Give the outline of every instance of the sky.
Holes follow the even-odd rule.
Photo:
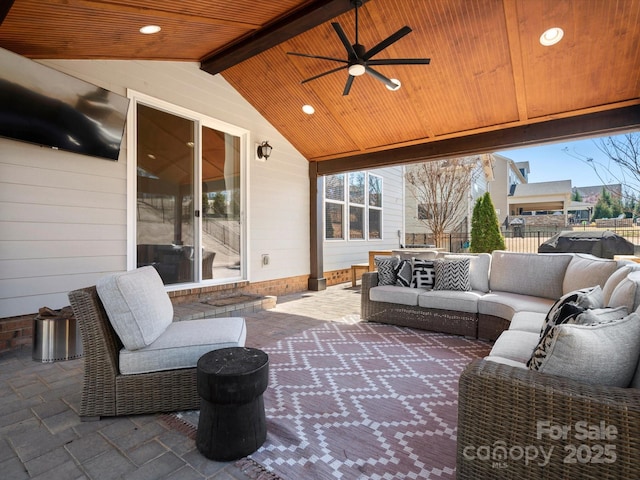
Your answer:
[[[596,145],[598,138],[594,138],[571,142],[552,143],[537,147],[532,147],[501,151],[495,152],[516,162],[529,161],[530,165],[529,183],[563,180],[572,180],[572,187],[583,187],[600,185],[604,183],[589,165],[579,158],[590,157],[597,161],[606,162],[608,157],[599,150]],[[606,171],[599,169],[606,183],[620,183],[614,179],[605,177]],[[568,147],[568,152],[563,151]]]

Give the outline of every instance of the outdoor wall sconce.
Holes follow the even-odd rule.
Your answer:
[[[258,159],[262,159],[267,160],[271,154],[273,148],[269,145],[268,141],[263,141],[257,148],[257,153]]]

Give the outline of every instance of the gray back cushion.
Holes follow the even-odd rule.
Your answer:
[[[559,299],[563,294],[563,282],[567,267],[573,255],[551,254],[519,253],[504,251],[494,251],[492,255],[489,286],[492,291],[500,291],[553,299]]]
[[[592,255],[584,254],[575,254],[567,267],[564,278],[563,285],[563,293],[567,293],[576,290],[598,285],[604,287],[607,280],[618,268],[618,262],[614,260],[598,258]]]
[[[146,266],[131,271],[114,274],[102,278],[97,282],[96,289],[111,323],[123,344],[127,350],[136,350],[152,344],[168,327],[172,322],[174,313],[172,304],[165,290],[160,276],[152,266]]]

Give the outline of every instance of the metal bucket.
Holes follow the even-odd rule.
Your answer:
[[[81,336],[74,317],[68,318],[44,317],[38,316],[34,319],[33,326],[33,343],[32,360],[44,363],[51,363],[57,361],[68,360],[78,358],[82,356],[83,352]]]

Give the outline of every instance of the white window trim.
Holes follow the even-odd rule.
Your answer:
[[[349,197],[349,174],[358,172],[348,172],[332,175],[342,175],[344,179],[344,183],[343,200],[326,199],[326,177],[323,178],[323,233],[324,241],[331,242],[384,242],[384,177],[364,170],[365,193],[364,204],[356,203],[351,203]],[[342,222],[343,238],[327,238],[326,233],[326,224],[327,220],[326,211],[326,207],[327,203],[342,205],[343,211]],[[363,218],[363,238],[351,238],[350,219],[350,207],[352,206],[364,209]],[[370,193],[369,184],[369,179],[371,175],[379,178],[381,187],[382,203],[382,207],[373,206],[369,205],[369,197]],[[380,238],[370,238],[369,225],[369,209],[381,211],[380,216],[381,227]]]
[[[343,193],[343,200],[327,199],[326,194],[326,180],[327,176],[323,176],[323,236],[325,241],[334,242],[342,242],[348,240],[347,235],[345,235],[348,222],[347,217],[348,213],[346,209],[348,204],[346,200],[347,190],[347,181],[348,181],[346,173],[334,174],[330,176],[342,175],[344,184]],[[327,238],[326,233],[327,217],[326,213],[327,203],[341,205],[343,213],[342,218],[342,226],[343,238]]]
[[[235,277],[207,280],[200,282],[174,284],[164,286],[167,291],[181,290],[219,284],[233,283],[251,278],[249,268],[250,262],[248,244],[248,234],[250,230],[248,210],[249,200],[248,184],[249,185],[248,159],[251,147],[250,131],[211,117],[128,88],[127,96],[130,100],[130,106],[127,117],[127,199],[127,270],[132,270],[136,268],[137,223],[136,214],[137,190],[137,161],[136,157],[137,145],[136,124],[137,112],[137,104],[141,103],[174,115],[182,116],[195,122],[197,126],[196,136],[198,148],[198,166],[194,183],[194,201],[198,209],[202,212],[201,199],[202,180],[201,173],[201,128],[204,126],[228,133],[240,138],[241,146],[240,160],[241,168],[241,210],[240,214],[241,230],[241,261],[239,277]],[[194,243],[197,249],[202,243],[202,229],[200,228]]]

